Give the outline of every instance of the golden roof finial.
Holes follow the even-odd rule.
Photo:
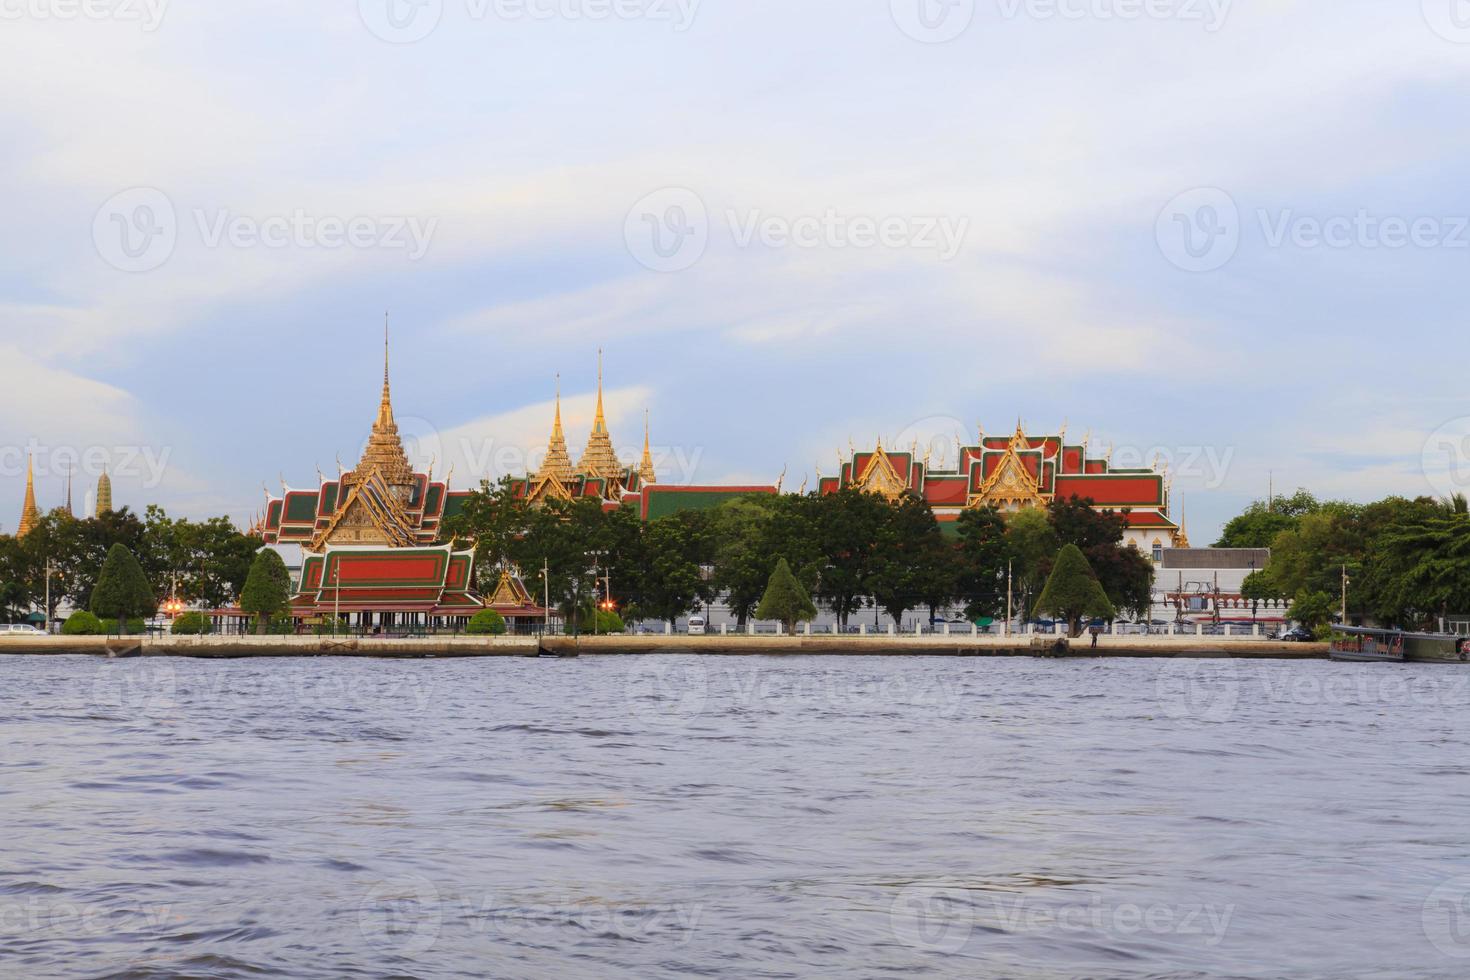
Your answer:
[[[595,431],[606,431],[607,428],[605,418],[603,396],[603,350],[599,346],[598,353],[597,398],[594,426]]]
[[[22,538],[33,530],[40,520],[41,516],[35,499],[33,473],[34,469],[33,456],[28,456],[27,480],[22,513],[15,537]]]

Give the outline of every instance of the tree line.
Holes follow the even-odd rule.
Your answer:
[[[1004,514],[992,508],[965,511],[946,535],[928,504],[914,493],[892,501],[850,488],[834,494],[750,495],[705,511],[683,511],[645,523],[630,507],[605,508],[596,500],[550,500],[531,506],[518,496],[510,481],[483,486],[441,530],[445,540],[475,541],[482,590],[492,588],[500,566],[518,565],[538,601],[545,593],[565,617],[583,616],[610,592],[626,619],[671,622],[721,597],[742,625],[755,614],[782,559],[800,587],[844,625],[864,611],[881,611],[897,622],[920,610],[930,617],[959,605],[972,621],[1005,614],[1008,570],[1018,614],[1032,609],[1065,545],[1076,546],[1113,608],[1125,614],[1146,615],[1151,599],[1153,564],[1135,548],[1123,544],[1126,514],[1096,510],[1089,499],[1055,499],[1046,509]]]
[[[238,598],[262,540],[240,532],[228,518],[218,517],[199,522],[171,518],[158,506],[149,506],[141,518],[126,507],[89,518],[76,518],[59,509],[51,511],[23,538],[0,534],[0,610],[12,621],[45,604],[49,566],[51,607],[45,611],[49,622],[61,604],[88,609],[109,552],[119,544],[134,556],[154,603],[173,594],[187,603],[200,603],[214,609],[229,605]]]
[[[1298,490],[1293,496],[1255,502],[1226,525],[1216,547],[1271,548],[1269,565],[1248,577],[1243,590],[1246,598],[1291,600],[1287,616],[1310,627],[1320,627],[1339,617],[1344,575],[1348,578],[1347,611],[1349,620],[1432,630],[1441,616],[1470,612],[1470,509],[1463,494],[1446,499],[1390,497],[1367,504],[1319,500],[1307,490]]]

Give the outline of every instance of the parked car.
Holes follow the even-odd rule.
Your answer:
[[[0,624],[0,635],[43,635],[43,631],[35,626],[28,624]]]
[[[1298,626],[1281,632],[1272,638],[1287,642],[1314,642],[1316,638],[1312,631],[1308,630],[1303,627]]]
[[[687,628],[688,635],[693,636],[701,636],[706,634],[707,625],[705,619],[700,616],[691,616],[688,621]]]

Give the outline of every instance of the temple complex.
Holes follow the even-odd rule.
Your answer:
[[[976,445],[958,448],[956,465],[951,469],[931,465],[930,457],[918,458],[916,450],[902,451],[885,450],[880,440],[871,452],[855,452],[839,461],[839,475],[819,479],[819,492],[830,493],[849,487],[876,493],[892,500],[909,491],[928,501],[942,527],[952,526],[964,510],[991,506],[1006,513],[1046,505],[1055,498],[1089,498],[1097,509],[1121,512],[1129,522],[1125,540],[1157,560],[1162,549],[1188,546],[1187,535],[1169,516],[1169,490],[1164,475],[1153,469],[1114,469],[1109,457],[1095,458],[1086,444],[1067,444],[1065,431],[1058,435],[1027,435],[1020,422],[1011,436],[980,436]]]

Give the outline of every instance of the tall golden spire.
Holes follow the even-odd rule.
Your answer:
[[[96,492],[95,515],[100,516],[113,510],[111,481],[104,464],[102,473],[99,478]]]
[[[638,470],[641,485],[651,485],[656,484],[657,480],[656,468],[651,454],[649,413],[645,408],[645,437],[642,456]]]
[[[28,457],[28,463],[27,480],[22,513],[15,537],[20,538],[32,531],[39,522],[41,517],[35,499],[33,475],[33,457]]]
[[[605,418],[603,397],[602,350],[598,351],[598,383],[596,411],[592,430],[586,447],[576,468],[576,474],[601,478],[610,482],[622,477],[623,468],[616,455]]]
[[[554,423],[545,460],[534,478],[539,482],[553,477],[563,483],[569,482],[573,474],[572,463],[568,452],[562,424],[560,397],[560,377],[558,373],[556,381],[556,391]]]
[[[369,472],[377,471],[390,486],[405,486],[414,483],[413,471],[404,451],[392,409],[389,376],[389,343],[387,314],[385,311],[384,338],[384,373],[380,403],[370,436],[354,474],[357,479],[365,478]]]

